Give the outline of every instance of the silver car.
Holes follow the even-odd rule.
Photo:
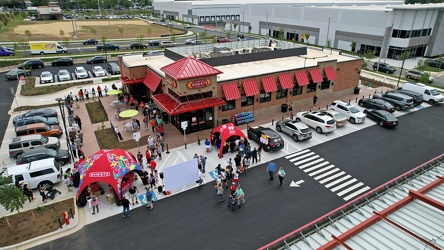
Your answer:
[[[52,73],[48,71],[45,71],[41,73],[40,77],[41,83],[51,83],[55,80],[53,80],[53,75]]]
[[[282,132],[292,137],[293,140],[296,141],[307,140],[312,138],[312,130],[305,124],[295,120],[286,119],[278,121],[277,120],[276,126],[276,130],[280,132]]]
[[[58,75],[59,81],[67,81],[71,80],[71,76],[69,72],[70,71],[65,70],[67,69],[63,69],[58,71]]]

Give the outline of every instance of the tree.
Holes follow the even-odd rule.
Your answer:
[[[148,35],[148,37],[151,37],[152,32],[152,28],[151,27],[147,27],[146,30],[146,31]]]
[[[23,190],[12,184],[8,184],[10,185],[4,185],[0,187],[0,203],[5,209],[11,211],[9,212],[14,212],[15,210],[19,213],[20,213],[20,209],[24,207],[23,206],[27,199],[24,194]]]
[[[363,59],[364,57],[364,63],[363,67],[367,67],[366,66],[370,60],[376,57],[376,51],[369,50],[367,51],[366,52],[362,54]],[[366,58],[367,60],[366,62],[365,60]]]
[[[5,16],[2,21],[5,27],[6,25],[7,27],[7,25],[9,22],[9,17]]]
[[[175,43],[176,39],[176,36],[174,35],[173,34],[170,38],[173,43]]]
[[[92,28],[90,30],[91,34],[92,33],[94,37],[95,38],[97,31],[96,29]]]
[[[306,33],[305,36],[306,41],[307,39],[307,43],[309,46],[309,43],[310,33]]]
[[[356,41],[352,40],[350,44],[352,52],[355,52],[356,46],[357,45]]]
[[[230,29],[227,33],[227,38],[230,39],[232,32]]]
[[[430,80],[430,73],[428,72],[422,72],[424,73],[420,75],[419,80],[420,83],[428,84]]]
[[[28,38],[30,40],[32,36],[32,32],[31,31],[27,29],[26,31],[25,29],[25,34]]]
[[[208,33],[206,29],[203,31],[199,33],[201,34],[199,34],[201,39],[206,43],[208,37]]]
[[[284,28],[281,27],[279,30],[278,35],[278,39],[283,40],[285,31],[284,32]]]
[[[63,38],[65,36],[65,32],[61,29],[60,28],[59,35]]]
[[[400,56],[400,58],[402,61],[402,63],[398,79],[397,86],[398,88],[399,86],[400,80],[402,73],[404,65],[406,59],[410,58],[410,53],[408,51],[404,51]]]
[[[122,35],[124,30],[123,27],[119,26],[118,29],[119,34],[120,32],[120,37],[122,40]]]
[[[145,36],[141,35],[137,38],[137,42],[140,42],[138,43],[143,44],[143,41],[144,37]],[[142,45],[142,51],[144,51],[144,47]]]
[[[36,7],[41,6],[48,6],[49,2],[49,0],[31,0],[32,6]]]

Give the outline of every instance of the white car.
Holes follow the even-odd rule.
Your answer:
[[[92,71],[95,77],[106,76],[105,70],[100,66],[95,66]]]
[[[334,119],[326,114],[314,111],[312,112],[302,111],[298,113],[297,112],[296,119],[297,121],[301,121],[306,124],[306,125],[315,129],[317,133],[321,134],[322,133],[327,133],[332,132],[337,129],[336,128],[336,123]]]
[[[75,74],[77,79],[87,78],[89,77],[88,73],[84,67],[80,66],[75,68]]]
[[[352,124],[357,123],[363,123],[365,120],[366,115],[362,112],[356,107],[350,104],[340,100],[335,100],[331,105],[331,109],[335,110],[348,119]]]
[[[185,42],[185,44],[193,44],[191,43],[195,40],[193,39],[186,39]]]
[[[70,71],[65,70],[67,69],[63,69],[58,71],[58,75],[59,81],[67,81],[71,80],[71,76],[69,72]]]
[[[52,83],[54,81],[53,78],[53,74],[51,72],[47,71],[43,71],[40,76],[40,79],[42,84],[45,83]]]

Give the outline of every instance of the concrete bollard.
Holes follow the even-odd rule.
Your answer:
[[[201,145],[200,140],[199,134],[197,134],[197,144],[200,145]]]
[[[170,152],[169,151],[169,147],[167,142],[166,145],[166,149],[167,147],[166,153],[169,154]]]
[[[274,119],[272,119],[272,125],[274,125]]]

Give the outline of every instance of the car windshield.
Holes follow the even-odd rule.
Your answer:
[[[392,114],[382,113],[384,114],[379,113],[384,117],[385,120],[390,120],[394,119],[394,116]]]
[[[304,133],[308,133],[312,130],[309,128],[304,128],[306,129],[301,129],[301,132]]]
[[[435,89],[433,89],[430,91],[433,96],[435,96],[439,95],[439,92]]]
[[[339,120],[344,118],[341,114],[337,113],[338,114],[334,114],[334,118],[337,120]]]
[[[41,140],[44,144],[47,144],[49,140],[47,137],[43,136],[42,135]]]
[[[47,72],[49,73],[42,73],[42,77],[50,77],[51,75],[51,73]]]
[[[47,124],[45,124],[45,128],[47,131],[51,130],[51,126],[50,126]]]
[[[349,108],[349,109],[351,113],[359,113],[360,112],[356,107],[352,106]]]
[[[327,124],[331,125],[335,123],[336,122],[332,119],[333,120],[329,120],[328,119]]]
[[[77,72],[82,73],[84,73],[86,70],[82,68],[78,69],[77,68]]]
[[[70,73],[67,71],[59,71],[59,75],[67,75]]]
[[[47,149],[47,154],[52,157],[55,157],[57,155],[57,151],[53,149]]]

